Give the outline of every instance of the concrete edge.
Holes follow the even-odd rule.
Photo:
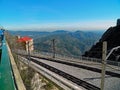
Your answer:
[[[10,49],[8,44],[6,43],[8,50],[9,55],[11,64],[13,71],[13,75],[14,73],[15,80],[18,90],[26,90],[25,86],[19,72],[17,67],[13,56]]]

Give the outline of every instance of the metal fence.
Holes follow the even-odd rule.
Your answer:
[[[93,58],[81,56],[69,56],[65,55],[55,54],[55,58],[64,60],[75,61],[86,61],[93,62],[100,63],[103,61],[101,59]],[[29,53],[34,56],[39,56],[49,58],[53,58],[53,53],[45,52],[41,52],[36,51]],[[120,67],[120,62],[107,60],[106,62],[107,64],[116,66]],[[13,50],[13,52],[15,52],[19,54],[22,54],[27,55],[28,53],[24,50]]]

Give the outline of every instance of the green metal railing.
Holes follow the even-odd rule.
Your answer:
[[[15,85],[13,74],[10,62],[10,60],[7,48],[5,38],[4,38],[2,47],[1,48],[2,52],[1,57],[0,61],[1,59],[0,66],[0,90],[16,90],[16,86]]]

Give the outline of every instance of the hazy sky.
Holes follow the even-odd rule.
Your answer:
[[[111,26],[114,26],[116,23],[116,19],[119,18],[120,18],[120,0],[0,0],[0,26],[2,26],[6,29],[15,30],[54,30],[62,29],[69,30],[105,30]]]

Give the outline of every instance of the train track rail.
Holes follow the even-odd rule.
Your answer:
[[[79,68],[85,69],[91,71],[98,72],[96,73],[101,73],[101,69],[96,68],[83,65],[73,63],[64,61],[59,61],[54,59],[54,60],[51,58],[47,58],[35,56],[30,56],[33,57],[46,60],[59,63],[67,65],[72,66]],[[120,74],[118,73],[113,72],[109,71],[106,71],[106,75],[111,75],[109,76],[120,78]]]
[[[35,59],[31,58],[30,60],[35,63],[36,63],[45,68],[63,77],[73,82],[73,83],[77,83],[76,84],[83,87],[88,90],[100,90],[100,88],[89,83],[80,79],[73,76],[60,70],[46,64],[39,61]]]
[[[101,73],[101,69],[97,68],[91,67],[84,65],[77,64],[72,62],[72,64],[69,60],[69,62],[65,61],[56,60],[52,58],[48,58],[36,56],[31,55],[33,56],[30,57],[36,57],[34,58],[42,59],[50,61],[59,63],[67,65],[72,66],[79,68],[85,69],[91,71],[99,73]],[[108,75],[114,77],[120,78],[120,74],[118,73],[113,72],[109,71],[106,71],[106,75]],[[29,55],[25,55],[19,54],[19,55],[27,57]]]

